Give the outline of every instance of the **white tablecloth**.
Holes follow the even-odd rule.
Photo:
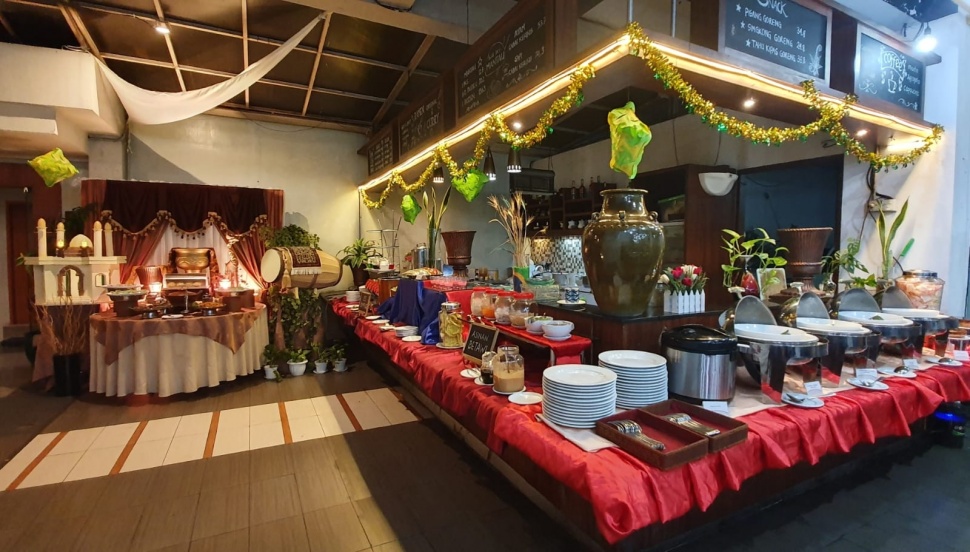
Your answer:
[[[235,354],[225,345],[207,337],[173,334],[144,337],[122,349],[115,363],[105,364],[104,347],[92,336],[90,340],[91,363],[90,390],[112,396],[155,394],[162,398],[178,393],[192,393],[203,387],[213,387],[224,381],[232,381],[238,376],[251,374],[261,367],[261,355],[269,340],[267,317],[267,309],[263,308],[253,326],[246,332],[244,341]]]

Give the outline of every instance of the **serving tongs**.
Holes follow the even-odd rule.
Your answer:
[[[690,415],[682,413],[671,413],[662,417],[670,422],[678,425],[706,437],[712,437],[720,434],[720,430],[702,424],[693,419]]]

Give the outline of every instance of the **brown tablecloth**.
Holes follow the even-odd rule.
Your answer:
[[[90,318],[91,377],[90,390],[112,396],[155,393],[162,397],[181,392],[193,392],[202,387],[210,387],[260,369],[261,352],[269,340],[266,307],[258,303],[256,308],[212,317],[189,317],[178,319],[118,319],[113,313],[97,314]]]

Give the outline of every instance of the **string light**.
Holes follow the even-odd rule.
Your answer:
[[[508,161],[507,167],[507,171],[511,174],[516,173],[520,173],[522,170],[522,165],[519,150],[513,147],[510,151]]]

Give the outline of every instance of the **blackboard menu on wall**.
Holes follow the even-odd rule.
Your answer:
[[[724,43],[726,47],[824,81],[827,76],[828,35],[829,25],[827,15],[796,3],[792,0],[723,0],[726,4],[724,23]]]
[[[922,62],[864,33],[859,34],[858,72],[855,79],[855,92],[863,102],[867,98],[876,98],[902,107],[917,113],[922,113],[925,68]]]
[[[444,124],[442,116],[443,106],[442,88],[439,86],[435,91],[423,100],[409,107],[408,111],[404,112],[399,119],[398,125],[399,147],[401,156],[433,137],[437,137],[443,134]]]
[[[391,165],[395,162],[394,141],[394,133],[392,128],[388,128],[385,132],[377,135],[374,139],[367,147],[366,152],[368,167],[368,174],[372,175],[383,170]]]
[[[553,53],[548,47],[551,21],[547,21],[546,2],[533,2],[531,8],[520,13],[518,17],[485,36],[457,65],[455,71],[457,102],[457,117],[461,118],[535,73],[547,68],[552,63]]]

